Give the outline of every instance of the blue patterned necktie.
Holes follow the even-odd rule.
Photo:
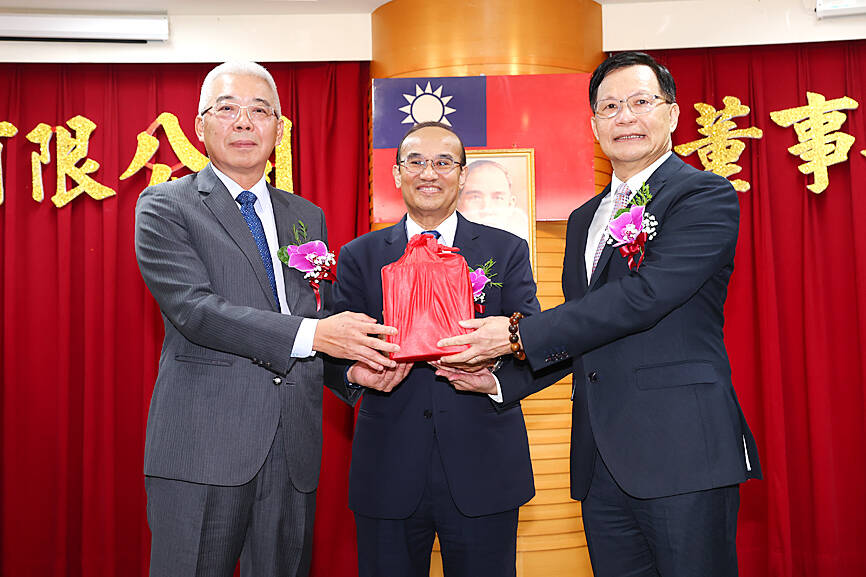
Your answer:
[[[242,191],[235,200],[240,204],[240,210],[250,230],[255,241],[270,282],[271,288],[276,301],[279,307],[279,299],[277,295],[275,276],[271,255],[261,220],[256,213],[254,206],[257,199],[256,195],[249,191]]]
[[[425,230],[427,231],[422,231],[421,235],[428,234],[426,235],[431,235],[438,240],[441,236],[441,232],[440,234],[437,230]]]

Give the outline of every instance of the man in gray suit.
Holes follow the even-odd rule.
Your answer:
[[[323,311],[317,311],[315,294],[301,272],[283,266],[276,256],[279,246],[289,244],[292,226],[303,221],[310,240],[327,240],[323,211],[308,201],[269,186],[264,177],[266,161],[283,135],[278,94],[270,73],[255,63],[224,63],[210,72],[203,83],[195,128],[208,153],[211,163],[197,174],[145,189],[137,202],[135,248],[141,274],[163,313],[165,336],[147,424],[144,466],[148,520],[152,533],[150,576],[231,576],[240,557],[242,575],[260,577],[307,576],[310,562],[312,527],[320,462],[323,381],[345,400],[352,398],[341,377],[326,379],[321,354],[361,361],[376,369],[395,364],[382,354],[398,348],[373,336],[397,332],[360,313],[347,313],[326,317],[331,292],[322,284]]]

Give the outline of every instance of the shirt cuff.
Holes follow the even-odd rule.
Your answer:
[[[495,374],[491,372],[491,376],[492,375],[496,383],[496,387],[497,391],[495,395],[493,394],[487,394],[494,402],[501,403],[503,402],[503,397],[500,383],[498,379]]]
[[[315,355],[313,349],[313,345],[315,333],[317,327],[318,319],[303,318],[296,334],[291,353],[291,357],[300,358],[305,358]]]

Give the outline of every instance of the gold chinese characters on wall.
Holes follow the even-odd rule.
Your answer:
[[[53,156],[56,167],[56,188],[51,200],[59,209],[84,193],[98,201],[116,194],[115,190],[99,182],[91,175],[99,169],[100,163],[88,156],[88,144],[98,125],[88,118],[78,115],[69,119],[64,126],[52,126],[41,122],[26,135],[27,140],[39,146],[38,151],[31,151],[31,179],[33,200],[40,203],[45,199],[42,175],[43,165],[51,164]],[[127,169],[118,178],[123,181],[145,168],[151,171],[149,185],[165,182],[176,177],[175,172],[185,169],[196,172],[207,166],[208,158],[197,149],[183,132],[176,116],[164,111],[138,137],[137,148]],[[284,138],[276,148],[274,165],[268,162],[265,174],[275,173],[275,187],[293,193],[291,150],[291,121],[281,116],[284,127]],[[161,127],[178,162],[172,165],[151,162],[159,146],[159,141],[154,133]],[[0,124],[0,138],[14,137],[18,131],[17,127],[3,120]],[[5,201],[3,166],[0,161],[0,205]],[[68,180],[75,184],[71,189],[67,187]]]
[[[52,201],[59,209],[84,193],[97,201],[115,195],[115,190],[99,182],[93,174],[101,167],[98,161],[88,156],[89,141],[99,126],[90,119],[78,114],[57,127],[40,122],[24,136],[39,148],[30,152],[32,199],[40,203],[44,200],[43,169],[54,161],[57,178]],[[830,184],[829,167],[845,162],[856,138],[841,130],[848,117],[845,111],[856,110],[860,103],[847,96],[827,100],[821,93],[806,92],[806,105],[770,112],[769,116],[774,123],[783,128],[793,127],[799,142],[786,150],[804,162],[797,167],[803,175],[812,175],[814,181],[806,186],[811,192],[822,193]],[[674,151],[685,157],[696,152],[704,169],[726,178],[739,174],[743,169],[738,163],[746,147],[745,139],[762,139],[765,131],[755,126],[739,127],[736,120],[750,115],[750,108],[736,96],[724,96],[721,110],[708,103],[699,102],[694,105],[699,114],[696,120],[701,138],[676,146]],[[135,154],[118,180],[125,180],[145,169],[150,171],[149,185],[177,178],[176,174],[184,170],[197,172],[209,162],[183,132],[177,117],[169,112],[163,112],[144,130],[138,134]],[[292,172],[291,135],[292,122],[282,116],[285,136],[276,148],[274,164],[268,163],[266,174],[274,173],[275,187],[293,193]],[[178,161],[173,164],[152,162],[160,144],[156,135],[160,127]],[[5,140],[17,136],[18,128],[9,121],[0,121],[0,154]],[[730,181],[737,191],[748,192],[752,185],[746,180],[735,178]],[[4,166],[0,155],[0,206],[5,200]],[[866,157],[866,148],[860,154]]]

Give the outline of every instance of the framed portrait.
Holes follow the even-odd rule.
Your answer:
[[[457,210],[468,220],[509,231],[528,242],[533,273],[536,272],[535,238],[536,234],[534,148],[514,149],[467,149],[467,171],[465,183],[458,200]]]

